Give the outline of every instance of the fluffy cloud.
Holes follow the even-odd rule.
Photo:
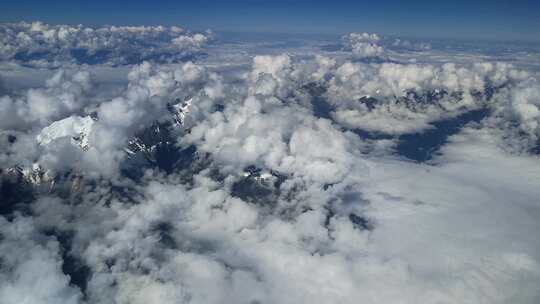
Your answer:
[[[81,26],[51,25],[39,22],[27,23],[21,22],[0,24],[0,57],[4,60],[13,60],[30,66],[54,66],[79,63],[118,65],[139,63],[145,60],[160,62],[177,62],[182,61],[200,52],[208,41],[211,34],[192,34],[181,28],[174,26],[170,27],[156,26],[139,26],[135,27],[123,26],[100,27],[94,28]]]
[[[26,129],[35,126],[44,126],[54,121],[65,117],[80,110],[86,106],[92,95],[93,84],[90,73],[86,71],[80,71],[70,75],[66,71],[60,70],[50,79],[46,83],[46,88],[31,89],[27,91],[21,96],[12,96],[6,95],[0,98],[0,128],[5,129]]]
[[[334,118],[348,127],[394,134],[415,132],[428,128],[429,123],[446,117],[451,117],[463,112],[487,106],[494,90],[508,84],[521,82],[529,74],[517,70],[506,64],[478,63],[468,68],[449,63],[441,66],[427,65],[385,63],[377,65],[346,62],[337,68],[329,82],[326,94],[329,102],[335,106]]]
[[[129,139],[149,125],[158,120],[165,119],[171,114],[168,105],[181,103],[187,101],[191,103],[195,100],[196,104],[188,109],[193,111],[190,117],[200,114],[201,109],[208,111],[216,99],[221,98],[221,86],[219,78],[188,62],[176,70],[168,69],[161,69],[146,62],[133,68],[128,77],[130,81],[127,89],[122,96],[100,104],[97,110],[98,119],[89,135],[89,149],[84,153],[83,166],[86,171],[95,171],[99,174],[113,175],[118,173],[118,166],[125,156],[124,149]]]
[[[124,148],[133,136],[156,121],[182,116],[182,123],[187,126],[210,110],[216,101],[223,96],[223,88],[219,77],[190,62],[181,65],[176,68],[161,68],[146,62],[133,68],[128,75],[129,82],[126,88],[120,91],[120,95],[104,101],[102,96],[98,96],[89,72],[85,71],[71,73],[61,70],[46,82],[46,88],[30,89],[19,95],[1,97],[0,106],[3,110],[0,126],[5,132],[6,139],[11,136],[17,140],[7,144],[3,162],[12,166],[36,162],[45,170],[62,171],[74,166],[86,173],[111,176],[117,174],[119,165],[125,157]],[[12,153],[13,149],[20,149],[34,153]],[[23,143],[33,148],[20,148]]]
[[[383,47],[379,45],[380,38],[377,34],[361,33],[352,33],[342,38],[345,44],[346,49],[350,50],[356,58],[362,59],[367,58],[380,57],[384,55],[385,51]]]
[[[517,89],[512,91],[511,96],[510,108],[513,114],[516,116],[520,123],[520,128],[525,132],[537,138],[540,134],[540,85],[535,81],[531,81],[521,85]]]
[[[19,217],[10,222],[0,216],[2,241],[0,245],[0,256],[2,263],[0,270],[0,301],[7,304],[16,303],[52,303],[73,304],[82,303],[82,294],[78,288],[69,285],[69,277],[62,272],[62,258],[58,242],[52,237],[48,237],[37,232],[32,219]]]

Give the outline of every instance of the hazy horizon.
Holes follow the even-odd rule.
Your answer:
[[[404,36],[423,38],[458,38],[509,41],[515,40],[540,41],[540,2],[520,0],[516,1],[453,1],[449,2],[416,0],[405,2],[395,0],[374,2],[370,1],[274,1],[270,2],[253,0],[218,2],[211,1],[179,2],[162,0],[150,2],[138,1],[48,1],[22,0],[5,4],[0,14],[0,21],[13,22],[24,20],[40,20],[53,24],[126,25],[132,24],[145,25],[180,25],[197,30],[210,29],[231,32],[249,30],[255,32],[278,32],[340,34],[351,32],[376,32],[383,35]]]

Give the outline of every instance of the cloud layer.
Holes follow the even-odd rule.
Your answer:
[[[43,42],[60,45],[59,52],[44,55],[47,62],[62,61],[76,64],[59,70],[39,88],[6,88],[0,101],[0,303],[359,303],[536,303],[540,298],[540,243],[533,231],[539,230],[540,166],[538,160],[540,111],[538,74],[504,63],[490,62],[430,64],[390,60],[391,54],[379,46],[383,38],[373,34],[350,34],[350,48],[335,53],[321,52],[313,56],[247,54],[239,67],[198,59],[178,63],[176,55],[130,66],[123,83],[111,82],[102,70],[79,64],[65,52],[94,40],[96,53],[103,48],[100,38],[114,40],[106,64],[125,64],[127,49],[139,50],[140,42],[159,43],[166,51],[173,44],[202,46],[207,40],[173,27],[110,27],[95,29],[20,23],[3,27],[4,34],[17,30],[30,37],[29,44],[12,43],[22,49],[10,51],[8,43],[1,54],[15,54],[25,47],[34,53]],[[406,149],[421,150],[430,158],[414,159]]]
[[[39,22],[4,23],[0,25],[0,57],[4,60],[14,60],[25,65],[39,66],[60,66],[68,64],[98,64],[119,65],[140,63],[145,60],[160,62],[176,62],[188,59],[200,52],[207,43],[211,34],[193,34],[179,27],[147,26],[115,26],[91,28],[92,27],[61,25],[51,25]]]

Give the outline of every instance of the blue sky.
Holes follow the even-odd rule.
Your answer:
[[[273,1],[251,0],[208,1],[178,1],[160,0],[150,1],[128,0],[58,1],[18,0],[3,4],[0,16],[0,21],[41,20],[52,23],[117,24],[176,24],[195,29],[211,28],[218,31],[314,33],[340,34],[353,31],[366,31],[389,35],[436,38],[441,37],[496,40],[540,40],[540,1],[524,0],[507,1],[497,0],[473,0],[435,1],[417,0],[407,1],[389,0],[367,1],[349,1],[339,0],[329,1],[283,0]]]

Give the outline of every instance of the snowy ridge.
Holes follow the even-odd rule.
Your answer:
[[[70,117],[54,122],[50,125],[44,128],[37,137],[37,141],[42,145],[46,145],[59,138],[66,137],[70,137],[73,144],[78,146],[85,151],[89,148],[89,141],[88,137],[92,129],[94,121],[90,116],[81,117],[71,116]]]

